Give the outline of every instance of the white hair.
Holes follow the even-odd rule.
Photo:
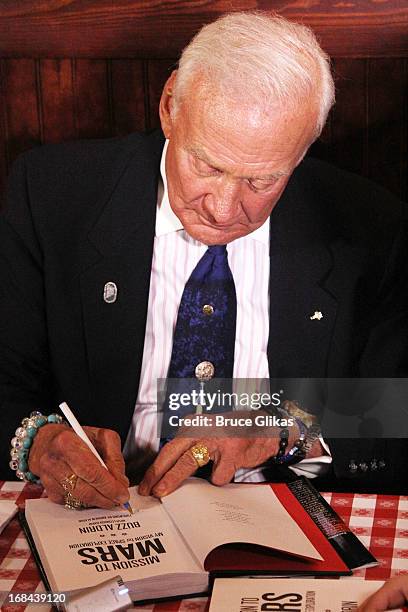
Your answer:
[[[292,22],[281,17],[256,11],[230,13],[203,27],[182,52],[173,91],[174,104],[173,113],[177,114],[181,101],[186,99],[198,76],[198,86],[212,87],[226,99],[236,100],[237,93],[240,99],[255,101],[266,109],[277,106],[281,109],[292,109],[301,107],[308,100],[316,101],[318,115],[315,137],[320,134],[335,98],[335,93],[329,58],[320,46],[314,34],[308,27]]]

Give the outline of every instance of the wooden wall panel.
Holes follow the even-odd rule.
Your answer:
[[[111,69],[110,67],[112,91],[113,134],[119,136],[127,134],[133,131],[144,130],[146,126],[146,116],[145,103],[144,62],[137,60],[115,60],[111,60]]]
[[[361,57],[372,56],[383,57],[406,56],[408,51],[407,29],[408,25],[408,8],[406,0],[350,0],[341,2],[336,0],[169,0],[165,2],[140,0],[43,0],[28,0],[20,1],[0,0],[0,57],[46,57],[141,58],[145,59],[175,57],[200,27],[225,12],[256,8],[264,10],[281,12],[287,18],[303,22],[314,28],[328,52],[335,57]]]
[[[3,203],[6,181],[8,170],[7,147],[8,140],[6,126],[6,111],[5,92],[4,69],[4,60],[0,60],[0,209]]]
[[[76,120],[77,132],[79,138],[90,138],[107,137],[112,134],[112,122],[113,120],[111,102],[111,93],[108,83],[110,82],[109,71],[109,65],[107,60],[96,60],[78,59],[73,62],[74,74],[75,115]]]
[[[71,59],[58,60],[50,59],[45,59],[40,61],[40,93],[41,111],[43,126],[42,140],[45,142],[58,142],[75,139],[77,135],[75,116],[75,106],[73,86],[73,68]]]
[[[313,145],[311,153],[352,171],[368,176],[403,197],[407,196],[407,164],[408,118],[407,114],[408,64],[408,0],[364,0],[339,3],[335,0],[290,0],[286,2],[267,0],[180,0],[163,3],[136,0],[65,0],[26,0],[20,4],[0,0],[0,191],[10,164],[20,152],[43,142],[56,142],[80,138],[101,138],[159,126],[158,103],[163,85],[174,67],[180,50],[200,26],[226,10],[252,8],[280,11],[284,16],[304,22],[314,27],[327,50],[332,51],[337,90],[337,103],[318,142]]]
[[[31,148],[41,142],[42,122],[39,111],[38,98],[38,61],[26,59],[18,60],[11,59],[3,62],[3,84],[5,92],[4,98],[5,102],[5,117],[7,140],[7,158],[10,164],[20,152]]]
[[[366,107],[367,103],[366,60],[359,59],[351,60],[338,59],[333,62],[336,87],[336,103],[332,117],[331,129],[333,150],[331,160],[344,168],[353,172],[367,173],[367,159],[366,134],[367,120]]]
[[[373,61],[368,59],[367,108],[368,121],[367,130],[367,144],[369,153],[367,157],[367,176],[380,183],[395,193],[401,193],[401,197],[406,197],[407,147],[407,119],[406,112],[408,100],[408,82],[405,67],[406,60],[400,59],[381,59]]]

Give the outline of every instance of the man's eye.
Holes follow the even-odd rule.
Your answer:
[[[279,177],[274,178],[266,180],[255,179],[251,180],[252,179],[248,179],[248,183],[251,189],[255,191],[260,192],[267,191],[275,186],[279,179]]]

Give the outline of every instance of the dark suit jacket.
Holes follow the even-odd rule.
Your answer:
[[[7,469],[9,441],[20,420],[35,408],[47,414],[54,411],[62,398],[74,408],[83,424],[115,428],[124,440],[131,421],[138,389],[144,339],[155,222],[156,197],[163,138],[158,132],[147,135],[135,134],[125,138],[45,146],[29,151],[16,161],[9,181],[8,202],[0,224],[0,325],[1,477],[9,479],[12,473]],[[271,218],[270,331],[268,353],[271,377],[294,377],[405,376],[407,371],[407,283],[406,216],[401,205],[379,187],[316,160],[306,159],[293,175]],[[406,441],[364,441],[332,440],[334,481],[326,479],[324,486],[363,489],[403,488],[408,455]],[[370,461],[374,457],[387,460],[383,471],[349,473],[349,459]],[[103,287],[110,280],[118,286],[118,300],[110,305],[103,300]],[[310,314],[319,309],[325,316],[318,324],[310,324]]]

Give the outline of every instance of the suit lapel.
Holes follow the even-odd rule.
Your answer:
[[[337,295],[328,286],[334,267],[333,253],[326,243],[327,235],[324,228],[320,226],[320,218],[310,204],[295,173],[271,216],[270,249],[270,326],[268,349],[270,377],[321,377],[326,375],[330,345],[332,339],[337,310]]]
[[[100,216],[88,237],[93,249],[93,259],[81,276],[81,295],[90,384],[92,396],[92,405],[97,407],[99,426],[112,426],[112,414],[117,414],[116,427],[124,438],[128,430],[139,383],[144,341],[154,236],[159,166],[163,140],[161,136],[151,135],[143,142],[137,142],[136,152],[128,162]],[[114,283],[117,289],[116,300],[109,303],[104,300],[104,288],[107,283]]]

